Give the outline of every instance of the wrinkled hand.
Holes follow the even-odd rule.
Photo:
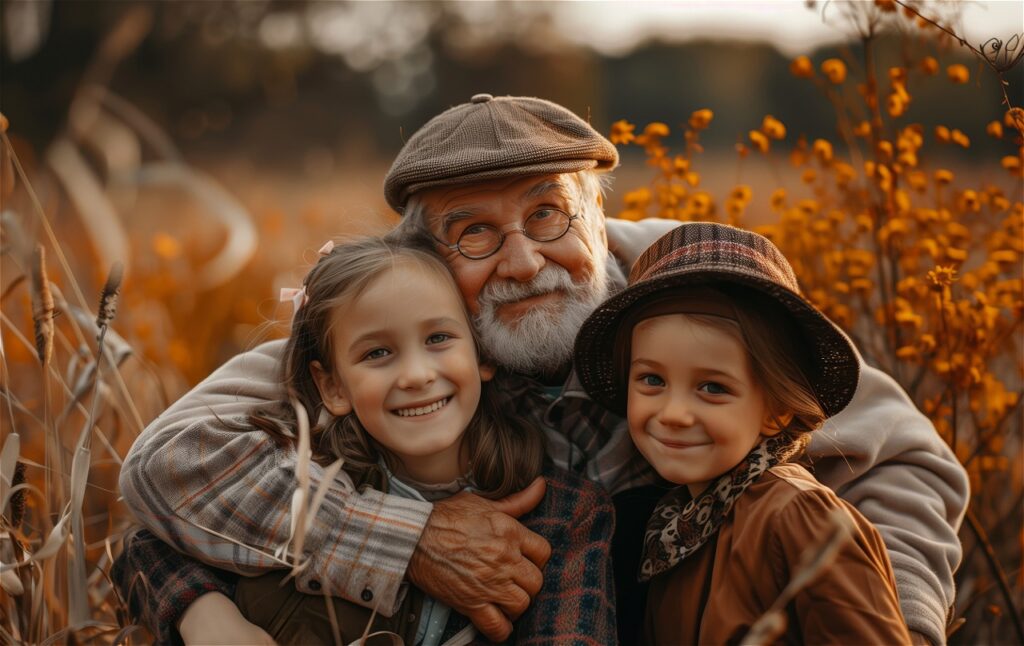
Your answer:
[[[186,645],[242,644],[258,646],[275,646],[274,640],[262,629],[246,620],[232,600],[218,592],[210,592],[201,596],[191,603],[179,621],[179,632]]]
[[[544,582],[541,571],[551,554],[551,548],[543,538],[523,526],[515,519],[533,509],[543,498],[546,486],[544,479],[539,477],[525,489],[498,501],[490,501],[466,492],[436,503],[409,564],[408,575],[413,584],[431,596],[445,603],[468,618],[484,636],[493,641],[503,641],[512,633],[511,622],[524,613]]]

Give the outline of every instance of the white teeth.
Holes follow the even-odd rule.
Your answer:
[[[448,397],[425,406],[413,408],[401,409],[395,411],[399,416],[408,417],[420,416],[434,412],[442,408],[452,399]]]

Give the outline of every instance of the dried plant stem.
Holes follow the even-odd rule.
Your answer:
[[[987,64],[999,80],[999,84],[1003,97],[1004,105],[1009,109],[1013,107],[1006,90],[1008,85],[1003,76],[1003,72],[982,52],[970,44],[962,37],[957,34],[953,31],[921,13],[913,6],[901,0],[893,0],[898,4],[905,9],[913,13],[914,15],[943,32],[958,42],[960,46],[965,47]],[[1019,123],[1017,127],[1019,131],[1023,126]],[[1021,58],[1018,56],[1017,61]]]
[[[946,390],[944,395],[948,395],[951,408],[951,448],[956,456],[958,437],[958,400],[952,367],[953,351],[946,314],[946,288],[942,287],[939,292],[938,299],[938,307],[940,316],[941,332],[941,342],[945,350],[946,359],[948,366]]]
[[[89,311],[89,307],[51,226],[39,199],[34,190],[20,162],[6,133],[0,131],[0,140],[6,148],[18,174],[28,194],[38,218],[41,223],[63,271],[66,276],[77,301],[83,310]],[[145,426],[125,383],[120,371],[114,370],[114,376],[119,390],[131,414],[137,428],[137,432],[141,432]],[[81,330],[70,316],[78,340],[80,345],[86,346],[86,340]]]
[[[984,529],[974,513],[973,509],[968,507],[966,517],[968,525],[982,547],[982,551],[993,575],[998,583],[1008,611],[1013,621],[1017,636],[1018,642],[1024,644],[1024,623],[1020,610],[1016,608],[1007,576],[1000,564],[993,548]]]
[[[0,310],[0,321],[6,324],[17,339],[28,348],[33,348],[32,343],[24,336],[7,316]],[[96,429],[98,435],[114,461],[120,464],[122,461],[114,448],[110,443],[103,430],[97,426]],[[61,378],[52,365],[48,367],[50,378],[57,380],[61,384],[66,395],[73,398],[74,393]],[[76,402],[75,406],[78,411],[87,417],[89,412],[80,402]],[[42,421],[46,426],[46,420]]]

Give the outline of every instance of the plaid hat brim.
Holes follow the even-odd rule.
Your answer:
[[[831,416],[841,411],[852,399],[859,379],[860,359],[851,341],[839,328],[800,295],[779,284],[754,275],[734,266],[715,268],[705,264],[679,268],[633,284],[603,303],[584,323],[577,337],[574,350],[575,368],[584,388],[593,399],[613,412],[625,417],[628,365],[617,365],[616,358],[620,327],[631,313],[655,299],[689,287],[729,284],[740,285],[759,291],[776,301],[790,314],[808,354],[808,380],[826,415]]]

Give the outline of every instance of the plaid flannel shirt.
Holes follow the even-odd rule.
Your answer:
[[[544,537],[552,545],[552,555],[544,569],[544,585],[526,613],[517,622],[510,642],[521,645],[572,644],[587,646],[614,643],[616,631],[613,580],[611,568],[610,543],[614,525],[614,513],[608,493],[579,476],[547,464],[543,472],[548,486],[544,501],[522,519],[527,527]],[[133,619],[149,628],[160,644],[181,644],[176,624],[190,603],[205,592],[218,591],[232,598],[238,575],[207,566],[174,550],[152,533],[143,529],[126,539],[123,552],[116,560],[111,571],[112,579],[127,602]],[[461,627],[466,621],[455,619],[451,623]]]
[[[170,408],[140,436],[124,462],[120,482],[124,498],[142,524],[178,550],[218,567],[246,575],[288,566],[276,556],[289,539],[292,498],[296,486],[294,450],[276,445],[261,429],[243,432],[227,428],[214,416],[240,421],[255,402],[273,400],[274,386],[252,376],[274,374],[282,343],[274,341],[236,358],[214,373],[188,397]],[[355,491],[344,472],[327,483],[321,466],[309,465],[313,491],[326,486],[328,492],[306,535],[304,555],[311,562],[296,579],[300,591],[314,593],[318,588],[316,575],[341,584],[338,596],[368,606],[376,605],[388,617],[400,603],[399,589],[405,570],[432,508],[430,503],[389,496],[374,490]],[[586,397],[573,377],[563,395],[551,402],[542,385],[525,377],[511,376],[503,388],[506,410],[545,429],[555,465],[586,476],[613,493],[652,481],[654,472],[633,448],[624,421],[604,411]]]

